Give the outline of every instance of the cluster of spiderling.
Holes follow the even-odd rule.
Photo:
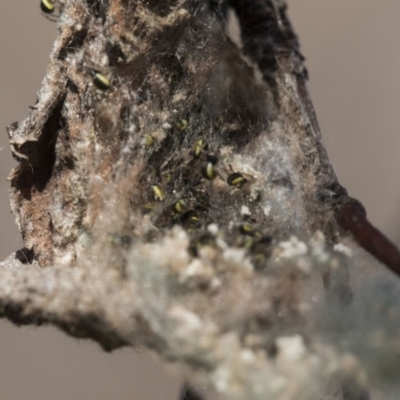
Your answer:
[[[237,218],[237,222],[232,225],[230,232],[219,230],[208,229],[213,223],[216,227],[221,223],[226,226],[226,222],[219,219],[219,213],[224,213],[225,204],[235,204],[234,208],[238,211],[241,206],[245,206],[254,178],[241,172],[233,171],[231,166],[226,167],[219,150],[214,149],[209,140],[204,137],[188,140],[191,144],[186,161],[173,160],[173,167],[167,168],[165,172],[152,173],[147,175],[143,185],[148,187],[142,206],[145,213],[149,213],[158,232],[162,232],[163,228],[170,228],[175,225],[181,225],[191,237],[189,252],[196,257],[200,248],[204,246],[216,246],[218,237],[222,238],[235,246],[241,247],[247,250],[256,268],[263,268],[270,254],[272,242],[271,235],[266,233],[264,228],[257,223],[256,217],[246,213]],[[187,119],[180,119],[175,124],[178,135],[190,127]],[[154,145],[154,141],[150,135],[146,135],[142,142],[147,148]],[[153,239],[154,235],[148,238]]]
[[[228,234],[226,226],[235,221],[220,221],[220,217],[224,212],[224,208],[235,204],[230,215],[238,211],[239,206],[246,206],[246,201],[254,178],[239,171],[234,171],[221,157],[220,151],[212,146],[209,137],[190,133],[191,129],[188,118],[180,118],[171,126],[165,138],[160,139],[147,131],[139,141],[150,169],[141,183],[147,190],[143,191],[141,206],[143,213],[149,214],[158,232],[162,232],[163,228],[170,228],[175,225],[181,225],[191,237],[190,253],[195,257],[202,246],[215,246],[217,236],[227,239],[224,235]],[[245,214],[237,218],[237,222],[231,225],[230,244],[245,248],[249,253],[256,268],[264,266],[271,248],[271,238],[257,222],[258,217]],[[95,68],[91,68],[91,82],[98,91],[99,98],[113,87],[110,77]],[[41,10],[48,16],[56,16],[61,11],[61,4],[54,0],[41,0]],[[110,242],[118,247],[129,247],[132,239],[128,236],[120,236],[116,234],[109,234]],[[165,154],[174,148],[182,148],[183,143],[187,150],[185,154],[178,152],[171,161],[159,161],[170,157]],[[225,227],[224,231],[211,231],[206,228],[212,224],[218,225],[219,221]],[[151,240],[157,233],[151,231],[146,239]],[[233,201],[229,194],[241,192]],[[185,137],[185,140],[179,141],[178,137]]]

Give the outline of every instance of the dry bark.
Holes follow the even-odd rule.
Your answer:
[[[352,302],[345,256],[334,248],[349,226],[347,215],[339,210],[363,209],[339,184],[328,159],[307,90],[307,75],[296,37],[287,18],[285,4],[276,0],[231,0],[229,4],[221,1],[179,0],[152,1],[128,0],[79,0],[56,3],[60,10],[59,31],[36,105],[24,122],[9,127],[11,149],[19,164],[11,174],[11,204],[26,246],[0,265],[0,314],[18,324],[54,324],[74,336],[95,339],[106,351],[125,346],[145,346],[173,365],[212,398],[237,399],[321,399],[328,383],[343,375],[357,386],[364,384],[364,372],[354,357],[341,354],[312,335],[309,325],[310,304],[301,297],[316,274],[323,274],[332,304],[339,308]],[[241,29],[241,46],[232,41],[226,29],[227,8],[236,13]]]

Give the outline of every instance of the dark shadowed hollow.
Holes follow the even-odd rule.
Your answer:
[[[400,104],[400,55],[398,47],[400,2],[393,0],[379,2],[372,0],[289,0],[289,14],[300,38],[303,53],[307,59],[312,96],[331,161],[342,183],[353,197],[360,199],[366,207],[371,221],[391,238],[396,244],[400,244],[400,184],[399,179],[400,159],[398,155],[400,144],[398,109]],[[16,328],[4,321],[0,325],[0,400],[66,400],[71,398],[105,400],[177,400],[180,382],[147,355],[129,350],[106,354],[95,344],[70,338],[52,328]],[[9,211],[7,175],[14,164],[9,148],[5,126],[26,116],[29,106],[34,105],[56,32],[56,26],[41,16],[36,1],[2,1],[0,7],[0,34],[2,88],[0,92],[0,125],[2,129],[0,148],[0,199],[1,205],[0,256],[3,260],[9,253],[21,247],[21,241],[13,217]]]

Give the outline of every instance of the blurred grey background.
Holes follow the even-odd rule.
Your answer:
[[[400,185],[398,172],[400,168],[400,136],[398,132],[400,123],[400,26],[398,19],[400,12],[400,1],[394,0],[289,0],[289,14],[299,35],[311,78],[310,85],[314,103],[331,160],[343,185],[366,206],[370,219],[396,243],[400,244]],[[177,400],[180,381],[160,367],[155,358],[128,349],[105,355],[96,344],[69,338],[53,328],[17,328],[6,322],[0,323],[0,400],[69,400],[73,398],[89,400]],[[7,175],[14,164],[9,150],[5,126],[26,117],[29,105],[33,105],[44,74],[52,44],[56,35],[56,26],[39,15],[38,1],[3,1],[0,6],[0,75],[3,79],[0,92],[0,126],[3,133],[0,138],[0,216],[1,220],[0,241],[0,259],[22,246],[13,217],[9,211]]]

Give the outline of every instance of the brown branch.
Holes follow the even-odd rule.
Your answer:
[[[12,255],[0,265],[0,300],[0,314],[18,325],[30,324],[34,325],[51,324],[59,327],[74,337],[94,339],[107,351],[130,344],[120,334],[123,327],[116,324],[114,312],[116,308],[114,296],[110,296],[109,292],[123,289],[113,279],[109,279],[100,286],[95,284],[99,277],[98,273],[85,274],[81,269],[75,268],[70,269],[50,267],[45,269],[24,264],[19,264],[14,255]],[[135,308],[132,301],[129,308],[129,312],[134,315]],[[134,300],[133,295],[130,300]]]
[[[168,362],[174,362],[189,380],[226,399],[319,399],[327,381],[343,374],[356,388],[364,384],[362,370],[353,356],[343,356],[313,336],[310,328],[312,303],[300,299],[317,271],[326,272],[328,290],[337,303],[349,305],[351,298],[346,261],[332,248],[343,232],[336,220],[342,208],[357,204],[338,182],[326,154],[306,86],[306,72],[296,37],[288,20],[284,4],[275,0],[243,0],[219,1],[175,0],[155,1],[112,0],[60,2],[59,33],[35,108],[22,124],[9,126],[11,150],[20,165],[10,174],[12,208],[24,239],[25,250],[0,265],[0,314],[19,324],[54,324],[74,336],[92,338],[108,351],[123,346],[146,346]],[[241,27],[243,48],[234,45],[226,31],[225,20],[228,4],[235,12]]]

